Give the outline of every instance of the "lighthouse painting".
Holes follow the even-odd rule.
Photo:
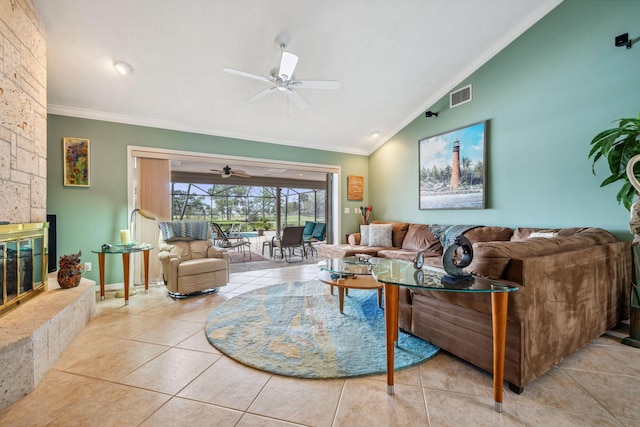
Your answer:
[[[431,209],[485,209],[486,160],[485,155],[487,121],[483,121],[469,126],[423,139],[419,141],[419,208],[424,210]]]

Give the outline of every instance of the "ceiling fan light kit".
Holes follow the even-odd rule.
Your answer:
[[[232,176],[236,176],[244,178],[250,178],[251,176],[244,171],[242,170],[237,169],[233,169],[228,165],[221,169],[223,170],[211,169],[211,171],[215,174],[220,174],[222,179],[223,178],[228,178]]]
[[[270,72],[269,77],[265,77],[255,74],[231,68],[223,68],[224,72],[269,83],[273,86],[261,91],[247,100],[248,103],[252,103],[272,93],[276,90],[285,93],[292,102],[299,108],[304,108],[308,106],[308,102],[297,92],[296,88],[327,90],[336,90],[340,88],[340,84],[338,81],[304,80],[296,80],[294,74],[299,58],[298,56],[290,52],[283,50],[288,46],[289,40],[288,35],[282,34],[275,38],[275,42],[281,51],[281,57],[280,66]]]

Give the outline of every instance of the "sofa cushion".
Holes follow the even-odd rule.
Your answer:
[[[390,249],[382,249],[378,250],[377,255],[378,257],[383,258],[396,259],[408,261],[413,261],[418,251],[403,249],[392,248]],[[437,260],[441,260],[441,255],[436,253],[429,252],[425,252],[425,260],[430,258],[434,258]],[[441,262],[436,262],[436,267],[441,267]]]
[[[326,224],[324,223],[316,223],[312,233],[312,238],[322,241],[325,240],[326,236]]]
[[[530,238],[532,233],[553,233],[559,236],[568,236],[573,235],[581,231],[586,230],[586,228],[578,228],[578,227],[558,229],[542,228],[538,228],[520,227],[515,229],[511,238],[512,241],[516,241],[525,239]]]
[[[400,248],[411,251],[423,251],[430,253],[442,254],[443,250],[442,246],[439,240],[431,231],[428,225],[416,224],[409,224],[408,230]]]
[[[568,236],[560,236],[548,238],[532,238],[516,241],[502,242],[498,241],[490,242],[480,242],[473,244],[474,257],[471,263],[466,270],[473,274],[493,279],[497,279],[501,277],[505,269],[511,260],[544,255],[579,249],[592,245],[599,245],[614,242],[618,239],[612,234],[600,229],[584,229],[574,235]]]
[[[304,227],[303,232],[303,236],[306,238],[310,238],[313,234],[314,229],[316,225],[316,223],[310,221],[306,221]]]
[[[512,229],[507,227],[491,226],[481,226],[469,230],[463,234],[472,244],[478,242],[503,241],[509,241],[513,233]]]
[[[200,259],[194,259],[181,262],[178,266],[178,277],[202,274],[227,269],[227,264],[226,260],[219,258],[204,258]]]
[[[373,256],[376,256],[379,250],[390,249],[390,248],[377,247],[358,245],[342,244],[340,245],[318,245],[317,247],[318,255],[323,258],[342,258],[350,256],[354,256],[357,254],[365,254]]]
[[[359,244],[364,246],[368,246],[369,244],[369,225],[361,225],[360,228],[360,239]]]
[[[371,224],[369,227],[369,246],[389,247],[393,246],[392,242],[392,238],[393,224]]]

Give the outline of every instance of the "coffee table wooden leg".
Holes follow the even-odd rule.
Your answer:
[[[100,282],[100,294],[101,300],[105,300],[105,254],[103,253],[98,253],[99,270]]]
[[[390,396],[394,394],[394,350],[397,339],[399,300],[399,290],[398,286],[384,284],[385,306],[386,346],[387,370],[387,392]]]
[[[508,296],[508,292],[496,292],[491,293],[492,311],[493,345],[493,375],[494,397],[494,408],[496,412],[502,412],[503,388],[504,368],[504,364],[506,340],[506,324],[507,316]]]
[[[378,300],[379,308],[382,308],[382,295],[383,289],[381,288],[379,288],[377,292],[378,292]]]
[[[341,286],[339,286],[338,289],[339,305],[339,309],[341,314],[343,313],[344,301],[345,288]]]

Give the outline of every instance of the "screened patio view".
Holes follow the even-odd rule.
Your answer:
[[[174,182],[171,184],[172,220],[204,220],[217,223],[226,231],[242,232],[247,234],[265,230],[279,234],[285,226],[305,225],[306,221],[326,223],[327,207],[326,189],[296,188],[271,186],[210,184]]]

